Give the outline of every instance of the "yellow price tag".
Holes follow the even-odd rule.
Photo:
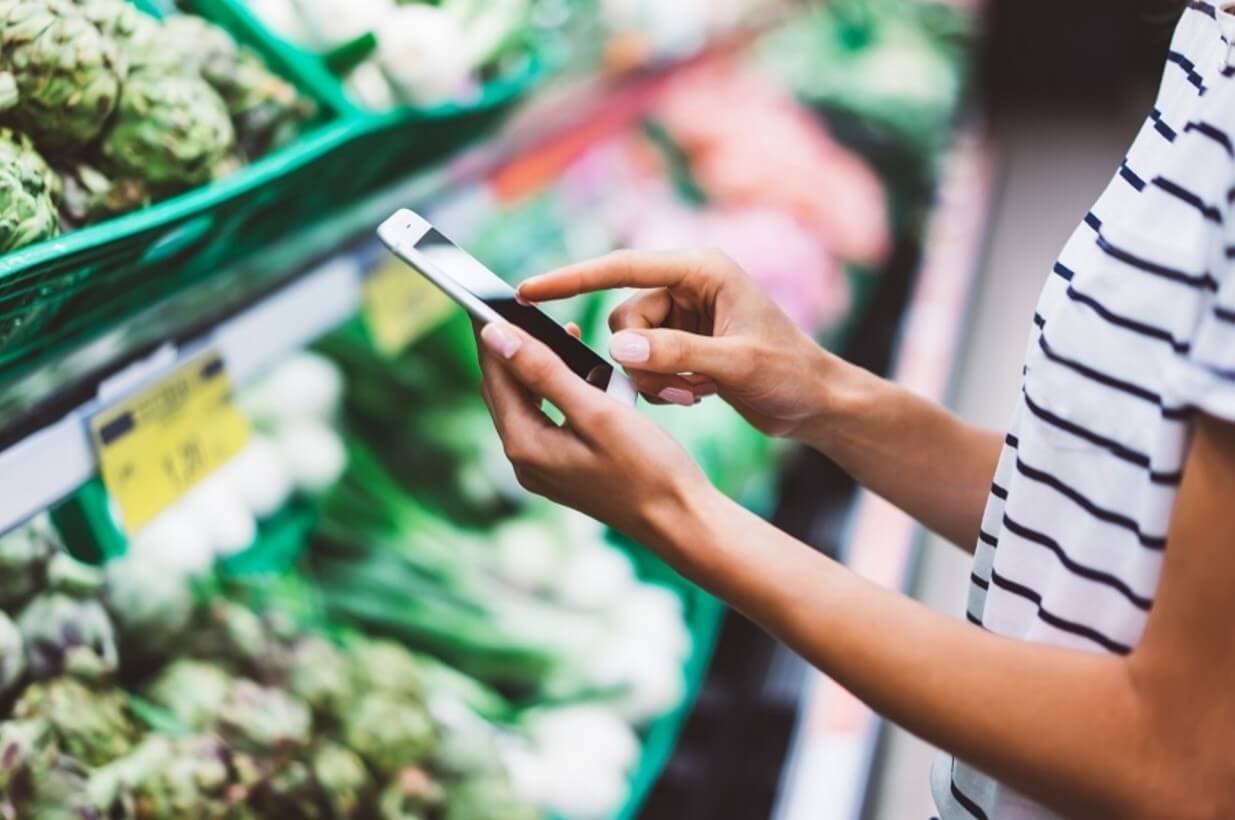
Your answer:
[[[104,484],[120,508],[126,533],[135,533],[202,480],[239,452],[246,444],[249,433],[248,419],[234,406],[231,383],[219,353],[211,351],[190,360],[148,388],[91,418],[90,428]]]
[[[390,259],[366,279],[364,287],[364,309],[366,321],[374,343],[379,351],[389,356],[399,355],[415,341],[430,331],[443,321],[454,307],[454,302],[426,279],[396,259]]]

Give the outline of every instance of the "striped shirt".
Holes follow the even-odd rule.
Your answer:
[[[1235,214],[1235,97],[1235,17],[1207,3],[1192,2],[1177,25],[1155,105],[1106,190],[1071,237],[1046,281],[1030,333],[1021,394],[1000,458],[977,542],[966,613],[973,624],[1000,635],[1077,650],[1125,655],[1138,645],[1156,594],[1172,511],[1197,412],[1235,420]],[[1054,817],[1052,813],[962,761],[941,754],[932,770],[932,791],[943,819]]]

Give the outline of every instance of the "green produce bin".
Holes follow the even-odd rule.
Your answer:
[[[319,116],[298,140],[247,166],[227,178],[135,212],[0,256],[0,374],[6,377],[31,368],[55,352],[64,351],[120,321],[136,309],[154,304],[320,214],[323,209],[357,197],[375,177],[351,166],[364,160],[363,150],[344,151],[366,135],[364,125],[342,119],[327,101],[289,72],[280,57],[244,32],[236,32],[237,39],[255,48],[271,68],[293,82],[319,106]]]
[[[387,152],[382,156],[389,178],[397,178],[440,159],[493,131],[519,102],[550,72],[549,62],[541,51],[533,49],[522,65],[486,83],[474,100],[421,108],[399,107],[386,112],[377,112],[360,105],[351,98],[342,80],[331,71],[322,57],[288,41],[272,31],[250,11],[245,0],[196,0],[195,7],[235,32],[243,32],[255,42],[260,42],[263,51],[278,55],[279,61],[297,81],[345,118],[363,121],[396,144],[414,139],[416,152]]]

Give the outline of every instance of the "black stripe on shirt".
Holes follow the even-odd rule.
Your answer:
[[[1145,181],[1128,166],[1126,160],[1121,164],[1119,170],[1119,175],[1130,184],[1133,189],[1139,192],[1143,190],[1146,185]]]
[[[976,626],[985,629],[984,625],[980,618],[974,615],[967,610],[966,611],[966,617],[968,621]]]
[[[1050,487],[1071,500],[1095,518],[1130,531],[1136,535],[1140,543],[1147,548],[1157,551],[1165,550],[1166,544],[1166,536],[1151,536],[1143,533],[1138,522],[1130,517],[1101,507],[1086,497],[1070,485],[1045,471],[1029,466],[1019,456],[1016,461],[1016,466],[1019,473],[1029,479]]]
[[[992,585],[1035,604],[1038,618],[1047,624],[1059,630],[1085,638],[1115,654],[1126,655],[1132,651],[1131,647],[1108,637],[1088,626],[1067,620],[1045,609],[1042,605],[1041,595],[1030,588],[1006,578],[992,568],[991,577]]]
[[[1091,211],[1084,216],[1084,223],[1097,232],[1101,229],[1102,221]]]
[[[955,759],[953,759],[952,770],[950,777],[950,790],[953,796],[962,807],[978,820],[989,820],[988,816],[976,802],[961,791],[955,779]]]
[[[1222,213],[1216,206],[1206,204],[1200,196],[1174,182],[1158,175],[1152,180],[1152,184],[1156,187],[1199,211],[1205,219],[1216,224],[1222,225]]]
[[[1212,140],[1222,147],[1230,157],[1235,158],[1235,147],[1226,133],[1209,123],[1194,121],[1185,124],[1184,133],[1193,132],[1199,133]]]
[[[1168,52],[1167,59],[1168,63],[1172,63],[1178,66],[1185,72],[1188,82],[1194,86],[1201,95],[1206,94],[1206,88],[1203,82],[1203,78],[1195,69],[1195,64],[1183,54],[1176,51],[1172,50]]]
[[[1235,311],[1223,307],[1219,305],[1214,305],[1213,312],[1216,318],[1225,322],[1231,323],[1235,323]]]
[[[1005,444],[1014,449],[1019,447],[1019,441],[1018,437],[1011,433],[1007,433],[1005,437]]]
[[[1235,381],[1235,369],[1226,368],[1202,361],[1193,361],[1197,364],[1202,367],[1210,374],[1225,381]]]
[[[1155,130],[1171,143],[1175,140],[1177,136],[1176,132],[1163,120],[1160,110],[1155,107],[1152,108],[1149,116],[1154,125]]]
[[[1214,6],[1200,0],[1193,0],[1188,3],[1188,8],[1201,12],[1214,19],[1216,19],[1216,11]]]
[[[1226,246],[1224,249],[1224,254],[1226,259],[1231,260],[1235,260],[1235,246]]]
[[[1006,500],[1008,496],[1008,491],[997,483],[992,483],[990,493],[1001,500]]]
[[[1013,534],[1025,540],[1039,545],[1054,553],[1064,568],[1075,575],[1118,592],[1130,603],[1139,609],[1148,612],[1152,605],[1152,598],[1139,595],[1119,577],[1114,575],[1080,563],[1070,556],[1056,540],[1045,534],[1015,521],[1005,514],[1003,520],[1004,527]]]
[[[989,589],[989,582],[979,576],[975,573],[971,573],[970,580],[972,584],[983,590]]]
[[[1097,242],[1100,249],[1108,255],[1132,267],[1157,276],[1194,287],[1198,287],[1217,292],[1218,287],[1217,280],[1207,273],[1198,275],[1189,274],[1180,270],[1168,267],[1139,257],[1114,245],[1103,236],[1099,235]]]
[[[1052,268],[1052,272],[1059,276],[1066,281],[1070,282],[1074,278],[1075,274],[1070,268],[1057,261]]]
[[[1154,339],[1166,342],[1178,353],[1187,354],[1191,348],[1190,342],[1177,340],[1169,331],[1125,317],[1110,310],[1092,297],[1075,289],[1075,285],[1070,285],[1066,292],[1068,298],[1091,309],[1101,318],[1114,325]]]
[[[1033,319],[1033,323],[1040,329],[1044,327],[1045,323],[1045,319],[1039,312],[1035,312]]]
[[[1178,485],[1183,477],[1181,471],[1168,472],[1154,471],[1148,456],[1115,441],[1104,437],[1077,424],[1054,414],[1034,402],[1026,390],[1022,389],[1022,394],[1028,409],[1041,420],[1057,428],[1106,450],[1119,459],[1143,468],[1148,471],[1150,481],[1157,484]]]
[[[1191,414],[1187,407],[1170,407],[1166,405],[1161,395],[1151,390],[1109,375],[1075,360],[1062,356],[1050,346],[1044,334],[1039,336],[1039,346],[1049,360],[1079,374],[1096,383],[1125,393],[1156,405],[1165,419],[1176,421],[1187,420]]]
[[[998,544],[998,539],[994,536],[986,532],[980,528],[978,535],[979,541],[988,544],[989,546],[997,548]]]

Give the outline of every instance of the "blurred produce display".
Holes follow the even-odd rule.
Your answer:
[[[226,175],[294,137],[315,107],[289,83],[267,69],[256,55],[238,45],[226,31],[198,17],[177,14],[160,21],[125,0],[3,0],[0,7],[0,119],[7,127],[0,130],[0,251],[11,250],[148,205]]]
[[[0,538],[0,818],[373,818],[377,820],[602,820],[633,817],[664,763],[706,670],[721,606],[656,559],[595,522],[527,495],[517,484],[480,397],[471,326],[464,314],[423,289],[423,322],[396,345],[384,344],[367,309],[314,345],[272,363],[234,395],[248,428],[242,449],[129,537],[118,504],[96,478],[75,497]],[[902,247],[913,246],[962,92],[970,15],[954,5],[902,0],[844,0],[806,7],[767,0],[656,2],[652,0],[351,0],[238,0],[285,40],[342,77],[357,104],[425,116],[474,101],[486,85],[566,46],[573,71],[622,72],[640,92],[518,152],[498,167],[416,204],[457,241],[510,281],[619,248],[717,247],[732,256],[799,326],[825,344],[839,345],[866,315],[883,270]],[[124,0],[0,0],[0,252],[23,246],[209,183],[296,137],[314,107],[225,30],[187,13],[159,20]],[[773,509],[782,447],[755,432],[730,408],[713,398],[693,408],[640,407],[682,442],[722,490],[762,513]],[[543,307],[604,350],[609,311],[629,294],[608,292]],[[391,262],[375,245],[348,246],[347,262],[377,278]],[[16,393],[5,396],[15,418],[37,409]],[[49,368],[37,393],[53,395],[63,377]],[[198,296],[202,312],[225,300],[218,290]],[[69,554],[107,559],[90,567]]]
[[[302,48],[324,56],[327,64],[345,73],[348,90],[357,102],[376,111],[401,106],[433,106],[448,102],[465,102],[477,96],[483,83],[509,69],[513,63],[527,60],[532,46],[534,0],[446,0],[437,3],[366,0],[341,4],[332,0],[246,0],[254,13],[275,33]]]
[[[274,608],[258,613],[230,599],[206,576],[156,572],[135,556],[112,562],[103,570],[76,563],[62,549],[46,520],[39,519],[0,540],[0,556],[34,582],[0,614],[0,669],[9,716],[0,726],[0,814],[6,817],[182,818],[187,817],[445,818],[455,820],[539,817],[540,813],[514,791],[497,749],[501,730],[477,715],[454,689],[482,688],[397,644],[350,635],[332,638],[308,631]]]

